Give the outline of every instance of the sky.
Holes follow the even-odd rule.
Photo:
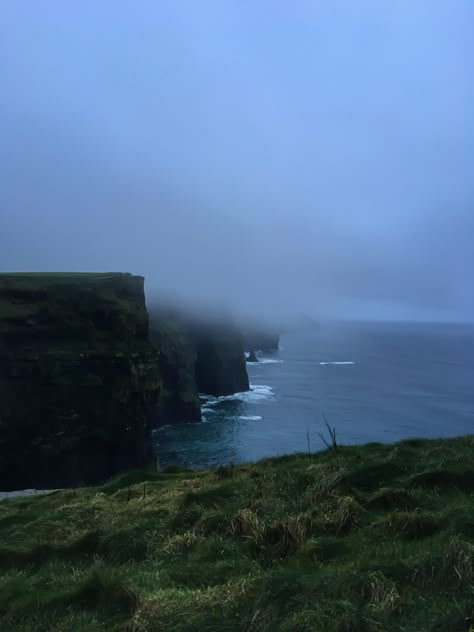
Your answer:
[[[80,0],[0,0],[0,271],[128,271],[145,276],[148,297],[171,295],[193,302],[225,304],[235,311],[267,317],[306,313],[317,318],[348,318],[473,321],[474,317],[474,4],[473,0],[327,0],[323,1],[235,0]]]

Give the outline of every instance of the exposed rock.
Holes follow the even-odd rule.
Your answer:
[[[235,325],[229,320],[220,321],[195,323],[192,328],[192,335],[195,341],[197,356],[195,368],[196,382],[199,391],[210,395],[221,396],[249,390],[249,382],[246,367],[245,352],[244,354],[242,335]]]
[[[176,308],[155,307],[150,310],[151,329],[153,342],[160,351],[160,363],[165,395],[160,404],[160,423],[177,420],[200,421],[200,407],[199,392],[217,396],[227,395],[248,390],[249,385],[241,332],[227,315],[216,317],[191,313],[181,306]]]
[[[148,341],[148,316],[145,305],[144,278],[125,274],[3,274],[0,280],[0,489],[55,488],[100,482],[124,469],[146,466],[152,462],[150,411],[162,387],[157,352]]]
[[[255,353],[252,349],[249,353],[249,354],[246,359],[248,363],[254,363],[258,362],[258,358],[257,358]]]
[[[152,343],[159,351],[159,366],[162,379],[162,387],[159,400],[155,410],[155,421],[162,424],[179,421],[201,421],[201,404],[195,378],[195,367],[197,356],[195,345],[182,323],[179,316],[175,314],[154,311],[150,331],[150,338]]]

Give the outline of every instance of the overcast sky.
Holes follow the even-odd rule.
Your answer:
[[[238,309],[277,314],[306,312],[319,316],[474,320],[474,4],[473,0],[336,1],[218,0],[96,1],[0,0],[0,270],[121,270],[145,275],[148,293],[169,292],[195,300],[221,300]]]

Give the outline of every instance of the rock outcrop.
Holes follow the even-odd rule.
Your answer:
[[[246,359],[248,363],[254,363],[258,362],[258,359],[254,351],[252,349],[249,353],[249,354]]]
[[[148,316],[145,303],[143,278],[125,274],[2,274],[0,282],[0,489],[49,488],[97,483],[124,469],[146,466],[153,462],[150,412],[162,389],[158,353],[148,340]]]

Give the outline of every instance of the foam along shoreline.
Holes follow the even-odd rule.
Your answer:
[[[271,357],[275,355],[270,353],[270,357],[264,357],[269,352],[266,352],[261,350],[257,350],[254,352],[257,359],[257,362],[249,361],[250,353],[246,354],[246,360],[247,364],[253,366],[257,366],[263,364],[269,364],[282,363],[285,361],[277,357]]]
[[[274,395],[271,387],[267,385],[250,385],[250,390],[230,395],[217,397],[203,394],[199,396],[206,400],[203,405],[203,409],[210,406],[226,401],[239,400],[246,402],[259,401],[273,399]]]

